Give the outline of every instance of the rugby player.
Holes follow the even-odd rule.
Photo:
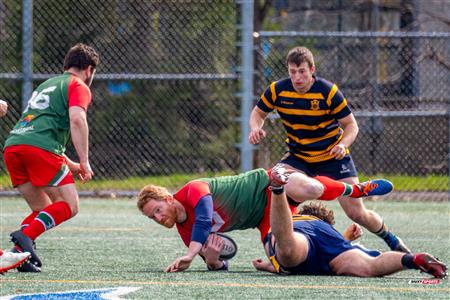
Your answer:
[[[35,250],[34,241],[44,232],[75,216],[79,208],[79,198],[72,174],[76,174],[82,183],[89,181],[93,175],[89,160],[89,147],[88,140],[89,132],[86,114],[91,100],[90,86],[94,77],[96,68],[99,63],[99,55],[92,47],[79,43],[72,47],[67,53],[64,60],[64,73],[48,80],[38,86],[32,95],[18,122],[11,131],[5,143],[4,150],[4,160],[13,185],[20,193],[31,209],[31,213],[22,220],[20,229],[11,233],[11,238],[15,246],[12,251],[20,252],[25,251],[31,253],[30,260],[17,269],[23,272],[40,272],[42,264]],[[66,145],[71,137],[80,163],[73,162],[64,154]]]
[[[195,256],[200,253],[211,232],[225,232],[250,228],[258,228],[260,232],[262,241],[264,241],[270,225],[269,214],[271,194],[268,188],[271,180],[271,170],[257,169],[239,175],[197,179],[188,183],[173,195],[165,188],[153,185],[146,185],[139,193],[137,205],[140,211],[146,216],[163,226],[170,228],[176,225],[178,232],[188,249],[187,253],[173,262],[165,271],[169,272],[176,272],[186,270],[190,265]],[[322,185],[322,194],[318,198],[322,200],[332,200],[346,192],[351,197],[360,197],[387,194],[393,189],[391,182],[381,179],[366,182],[359,185],[349,185],[320,176],[313,179]],[[205,255],[205,262],[210,270],[227,269],[227,261],[210,260]],[[294,212],[298,203],[291,201],[290,210]]]
[[[359,131],[357,123],[342,92],[338,89],[337,85],[315,75],[315,66],[313,54],[307,47],[295,47],[288,52],[286,63],[289,77],[272,83],[266,89],[252,111],[250,118],[250,127],[249,140],[250,144],[258,144],[266,135],[263,126],[267,115],[274,110],[278,112],[287,134],[286,141],[289,151],[281,160],[286,167],[305,174],[311,177],[322,175],[351,184],[355,184],[359,182],[358,176],[349,148],[354,141]],[[381,217],[375,212],[366,208],[361,199],[348,199],[348,195],[343,195],[339,200],[340,205],[350,219],[366,228],[384,240],[391,249],[404,252],[411,252],[402,240],[389,230]],[[295,185],[297,189],[287,188],[287,195],[298,203],[307,199],[318,199],[314,188],[309,187],[315,184],[310,180],[299,181],[293,178],[287,185]]]
[[[388,275],[406,269],[417,269],[432,275],[437,278],[443,278],[447,276],[447,266],[428,253],[419,253],[415,254],[396,251],[380,252],[353,245],[348,241],[358,238],[362,233],[360,227],[355,224],[345,232],[346,239],[332,227],[334,223],[333,213],[320,203],[309,203],[301,207],[298,215],[291,215],[284,187],[288,179],[288,175],[280,168],[277,173],[272,174],[279,180],[273,180],[270,188],[272,192],[272,199],[270,207],[270,220],[271,228],[265,243],[265,250],[270,262],[259,259],[253,261],[254,267],[258,270],[290,275],[347,275],[363,277],[372,277]]]

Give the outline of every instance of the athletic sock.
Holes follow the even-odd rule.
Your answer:
[[[410,269],[419,269],[419,268],[414,262],[414,255],[409,253],[408,253],[404,255],[403,254],[401,261],[402,265],[407,268]]]
[[[316,177],[312,177],[322,183],[324,190],[323,194],[318,198],[321,200],[334,200],[339,197],[342,196],[347,196],[351,194],[352,190],[352,186],[349,184],[335,180],[325,176],[314,176]]]
[[[382,223],[381,229],[374,233],[385,241],[391,248],[391,250],[394,245],[398,244],[398,239],[396,236],[396,235],[389,231],[387,227],[384,223],[384,220]]]
[[[40,235],[44,232],[54,227],[71,218],[71,211],[70,207],[67,202],[61,201],[53,203],[40,212],[34,220],[28,226],[23,229],[23,233],[27,236],[34,240]]]
[[[21,228],[22,230],[26,227],[36,218],[39,213],[39,211],[32,211],[21,223]]]

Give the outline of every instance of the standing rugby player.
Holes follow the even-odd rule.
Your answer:
[[[42,264],[35,251],[34,242],[41,234],[76,215],[79,208],[79,199],[72,173],[77,175],[82,183],[89,181],[93,175],[89,160],[87,110],[91,100],[91,92],[89,87],[93,80],[96,68],[99,63],[99,55],[92,47],[79,43],[72,47],[64,58],[64,74],[52,78],[39,85],[32,95],[22,115],[5,142],[4,151],[4,158],[12,183],[29,205],[31,212],[22,222],[20,229],[11,233],[12,240],[15,245],[14,250],[18,252],[26,251],[31,253],[30,261],[17,269],[23,272],[40,272]],[[80,163],[72,162],[65,154],[65,148],[71,136]]]

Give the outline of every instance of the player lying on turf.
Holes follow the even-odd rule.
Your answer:
[[[254,267],[258,270],[291,275],[348,275],[364,277],[371,277],[387,275],[406,269],[417,269],[430,274],[437,278],[443,278],[447,276],[447,266],[428,253],[419,253],[415,254],[392,251],[380,253],[376,251],[369,251],[351,244],[349,240],[357,239],[362,232],[360,227],[355,224],[346,233],[347,239],[332,227],[334,223],[333,213],[320,203],[313,203],[303,206],[297,215],[292,216],[284,189],[284,185],[287,181],[289,175],[280,168],[277,173],[273,174],[274,179],[271,184],[272,198],[270,209],[270,219],[271,229],[265,244],[265,250],[270,262],[259,259],[253,261]]]
[[[168,192],[166,188],[153,185],[146,186],[140,191],[137,206],[142,213],[159,224],[169,228],[176,225],[178,232],[188,249],[187,253],[173,262],[165,271],[170,272],[182,271],[188,268],[194,258],[201,250],[211,232],[224,232],[254,228],[258,228],[263,242],[269,230],[269,214],[271,193],[268,189],[270,181],[271,170],[257,169],[239,175],[200,179],[189,182],[173,195]],[[319,175],[316,180],[321,192],[317,198],[323,200],[333,200],[345,193],[351,197],[358,197],[387,194],[394,188],[390,182],[382,179],[367,182],[356,185],[351,185],[324,177]],[[227,269],[227,263],[223,261],[218,261],[211,263],[207,260],[208,269]],[[290,211],[294,211],[298,203],[293,202],[290,206]],[[295,173],[290,176],[304,175]]]
[[[0,274],[2,274],[8,271],[9,270],[19,267],[28,260],[31,254],[29,252],[17,253],[6,251],[0,249]]]

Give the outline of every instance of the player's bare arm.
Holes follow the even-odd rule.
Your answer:
[[[75,148],[80,161],[80,168],[79,177],[82,183],[84,183],[92,179],[93,173],[89,161],[89,141],[88,143],[89,130],[87,120],[86,111],[81,107],[77,106],[73,106],[69,108],[70,125],[72,141]]]
[[[359,130],[358,126],[353,114],[351,114],[339,120],[340,125],[344,131],[343,136],[341,140],[329,153],[339,160],[343,158],[346,154],[347,149],[352,145],[356,138]]]
[[[261,140],[265,138],[266,134],[265,130],[263,130],[264,121],[268,114],[256,106],[255,106],[251,113],[250,118],[250,122],[249,120],[250,125],[249,142],[252,144],[258,144]]]
[[[272,273],[276,273],[276,271],[271,262],[270,261],[266,261],[262,259],[254,259],[252,262],[252,263],[256,270],[261,271],[269,272]]]
[[[199,242],[191,241],[189,245],[189,248],[187,254],[177,259],[170,265],[166,268],[165,272],[180,272],[185,270],[189,268],[192,262],[195,257],[201,250],[203,245]]]
[[[6,115],[8,109],[8,105],[6,101],[2,100],[0,100],[0,117],[2,117]]]

